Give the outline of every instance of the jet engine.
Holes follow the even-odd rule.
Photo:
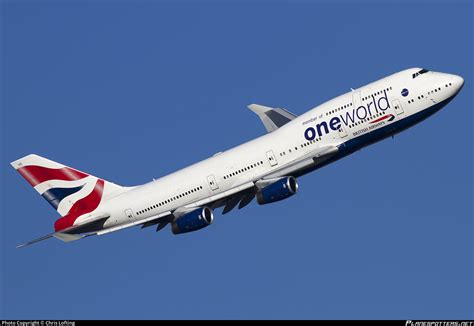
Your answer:
[[[297,192],[298,188],[298,184],[295,178],[291,176],[287,176],[277,180],[265,186],[257,191],[256,196],[258,204],[262,205],[279,201],[287,198],[293,195]]]
[[[209,207],[205,206],[197,209],[179,217],[172,223],[172,230],[173,234],[178,234],[190,232],[198,230],[208,226],[213,222],[213,211]]]

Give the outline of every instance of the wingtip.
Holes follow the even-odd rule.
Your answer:
[[[251,104],[247,106],[249,109],[258,114],[258,113],[262,113],[273,109],[273,108],[257,104]]]

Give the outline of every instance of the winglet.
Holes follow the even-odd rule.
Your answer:
[[[296,118],[297,116],[290,112],[284,109],[267,107],[262,105],[252,104],[247,107],[259,116],[267,131],[269,133],[281,127],[292,120]]]
[[[252,104],[248,105],[248,108],[257,114],[265,113],[266,112],[273,109],[273,108],[261,105],[255,104]]]

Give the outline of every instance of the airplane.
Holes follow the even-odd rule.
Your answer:
[[[23,247],[53,237],[69,243],[92,235],[103,235],[134,226],[148,227],[156,226],[156,231],[160,231],[169,224],[173,234],[181,234],[202,229],[214,223],[214,209],[223,207],[222,213],[226,214],[236,207],[240,209],[251,203],[255,198],[259,206],[283,200],[296,194],[298,190],[297,178],[347,156],[364,147],[394,135],[426,119],[448,104],[461,91],[465,80],[457,75],[431,71],[420,68],[412,68],[401,71],[339,96],[314,108],[299,116],[281,108],[273,108],[255,104],[248,106],[260,119],[267,131],[264,135],[161,178],[139,186],[124,187],[34,154],[29,155],[10,163],[35,190],[56,209],[61,217],[54,223],[54,232],[18,246]]]

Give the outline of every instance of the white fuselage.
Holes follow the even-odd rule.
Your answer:
[[[421,69],[413,68],[392,75],[342,95],[314,108],[274,131],[154,181],[134,188],[106,201],[100,205],[96,211],[110,214],[111,218],[106,221],[104,229],[132,222],[138,222],[187,206],[198,207],[224,195],[230,190],[242,185],[257,181],[283,166],[288,165],[318,148],[330,145],[339,147],[340,152],[335,158],[326,164],[343,157],[369,144],[399,132],[424,119],[438,110],[457,94],[463,84],[462,78],[455,75],[435,72],[428,72],[413,76]],[[303,171],[293,171],[297,176],[319,168],[322,164]]]

